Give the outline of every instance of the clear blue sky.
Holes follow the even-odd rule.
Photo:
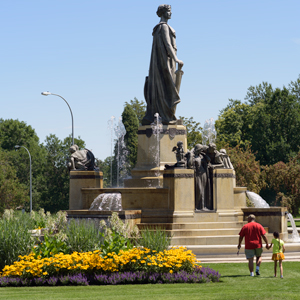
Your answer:
[[[69,103],[73,112],[75,123],[75,137],[79,135],[98,158],[103,159],[110,155],[110,133],[107,127],[107,123],[111,116],[119,117],[123,110],[124,102],[134,98],[144,100],[143,87],[148,71],[152,41],[152,29],[159,21],[156,10],[161,1],[154,0],[148,1],[126,0],[107,1],[97,0],[44,0],[14,0],[6,1],[2,0],[0,6],[1,48],[0,46],[1,68],[0,78],[1,86],[1,98],[0,118],[24,121],[35,129],[42,143],[51,132],[62,139],[71,133],[71,117],[67,106],[58,96],[41,96],[41,91],[49,91],[63,96]],[[173,0],[166,3],[172,5],[172,19],[168,22],[177,32],[178,58],[184,61],[183,76],[180,94],[182,102],[177,106],[177,116],[192,117],[203,125],[205,120],[211,118],[217,119],[220,110],[227,106],[229,98],[244,100],[249,85],[257,85],[263,81],[267,81],[275,87],[282,87],[297,79],[300,73],[300,37],[299,22],[300,0],[197,0],[193,1]]]

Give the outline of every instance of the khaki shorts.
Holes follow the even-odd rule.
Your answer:
[[[253,258],[254,256],[259,257],[262,255],[263,249],[261,248],[258,248],[254,249],[245,249],[245,254],[247,259]]]

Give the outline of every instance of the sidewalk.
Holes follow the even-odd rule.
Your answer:
[[[215,257],[211,257],[209,258],[197,256],[197,260],[201,262],[202,263],[247,263],[247,260],[243,252],[238,255],[224,256],[219,255]],[[299,261],[300,263],[300,253],[298,252],[291,252],[289,253],[285,253],[285,260],[283,261]],[[263,262],[273,262],[270,255],[268,254],[264,254],[262,255],[263,259]]]

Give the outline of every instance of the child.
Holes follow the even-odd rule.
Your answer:
[[[279,234],[278,232],[274,232],[273,234],[274,238],[272,240],[271,244],[269,248],[271,248],[274,243],[273,251],[272,260],[274,260],[274,277],[276,277],[277,265],[277,261],[279,261],[280,272],[281,276],[279,277],[283,278],[283,272],[282,261],[285,258],[283,253],[285,252],[285,248],[284,243],[283,241],[279,239]]]

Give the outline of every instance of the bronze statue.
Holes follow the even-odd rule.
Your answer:
[[[93,154],[90,150],[86,149],[80,150],[77,144],[73,145],[69,148],[69,152],[71,153],[70,161],[71,160],[68,164],[69,171],[70,170],[79,170],[83,171],[92,170],[96,170],[99,168],[95,167],[95,158]]]
[[[151,58],[150,63],[149,74],[146,78],[144,90],[145,99],[147,103],[147,107],[146,114],[142,122],[143,125],[148,125],[154,122],[154,114],[159,113],[163,124],[176,124],[177,120],[175,116],[176,106],[180,101],[179,91],[181,80],[183,62],[177,58],[176,35],[174,29],[168,25],[168,20],[171,19],[171,6],[166,4],[158,6],[157,15],[161,18],[159,24],[154,27],[152,35],[153,35],[153,40]],[[178,65],[178,69],[176,72],[176,62]]]
[[[211,191],[210,172],[209,174],[208,166],[210,162],[210,158],[206,155],[205,150],[206,152],[206,147],[198,143],[194,148],[194,157],[193,162],[194,160],[195,176],[195,206],[196,210],[213,210],[213,201]]]

